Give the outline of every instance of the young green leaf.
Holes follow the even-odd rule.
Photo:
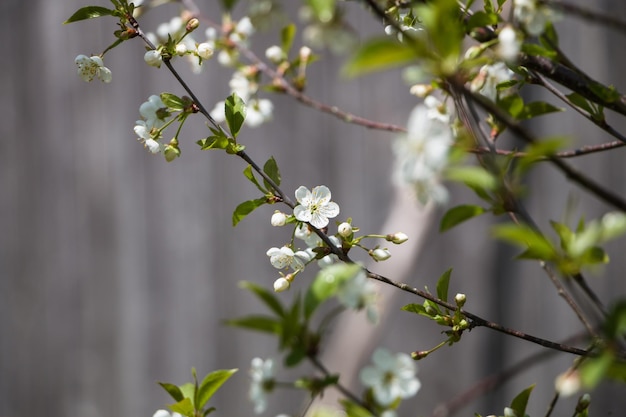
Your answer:
[[[159,385],[168,392],[173,399],[178,402],[184,399],[184,396],[182,392],[179,387],[173,384],[169,383],[158,382]]]
[[[529,119],[551,113],[564,111],[564,109],[555,106],[549,103],[540,101],[535,101],[537,102],[532,102],[525,105],[520,113],[515,116],[518,120]]]
[[[440,232],[444,232],[467,220],[480,215],[486,212],[486,210],[480,206],[470,205],[459,205],[448,210],[444,215],[440,223]]]
[[[184,110],[185,106],[183,99],[171,93],[164,92],[160,94],[160,97],[163,102],[168,108],[168,110],[175,111],[180,111]]]
[[[267,194],[268,190],[262,187],[257,180],[252,169],[251,165],[248,165],[244,170],[243,172],[244,176],[256,186],[263,194]]]
[[[284,308],[278,298],[264,287],[255,283],[247,281],[239,282],[239,287],[248,290],[252,292],[267,306],[280,317],[283,317],[285,314]]]
[[[229,145],[230,139],[224,136],[211,136],[200,140],[196,142],[201,148],[201,150],[207,150],[226,149]]]
[[[453,181],[461,182],[474,189],[493,190],[497,187],[497,182],[496,178],[482,167],[474,166],[464,166],[460,167],[449,168],[445,173],[446,178]]]
[[[241,98],[235,93],[234,93],[226,99],[225,104],[225,116],[231,135],[236,138],[241,128],[245,119],[246,113],[246,109],[245,104]]]
[[[416,53],[413,48],[388,37],[371,40],[359,49],[343,69],[343,73],[349,77],[353,77],[406,64],[416,59]]]
[[[281,178],[279,169],[277,164],[275,160],[272,155],[265,163],[263,168],[263,172],[269,176],[275,184],[279,186],[281,182]],[[268,190],[272,188],[269,183],[264,181],[265,186]]]
[[[296,27],[293,23],[284,27],[281,31],[281,48],[286,55],[289,51],[291,49],[296,32]]]
[[[535,385],[533,384],[518,394],[513,400],[510,407],[513,409],[517,416],[524,417],[529,397]]]
[[[307,2],[309,6],[313,12],[316,18],[323,23],[327,23],[331,21],[334,15],[335,9],[335,0],[308,0]]]
[[[451,275],[452,269],[448,269],[448,270],[444,272],[438,280],[437,285],[437,294],[438,298],[446,302],[447,302],[449,283]]]
[[[528,250],[525,253],[533,256],[525,256],[534,259],[553,260],[556,255],[553,245],[543,235],[527,226],[514,224],[504,224],[493,227],[493,235],[498,238]]]
[[[195,403],[197,409],[201,410],[215,393],[238,369],[232,369],[228,370],[217,370],[208,374],[201,383],[198,389]]]
[[[108,9],[103,7],[95,6],[88,6],[79,9],[62,24],[67,24],[79,21],[105,16],[113,16],[117,14],[117,10]]]
[[[281,333],[281,322],[272,317],[257,315],[252,315],[239,318],[227,320],[225,324],[230,326],[243,328],[277,335]]]
[[[232,220],[233,226],[236,226],[240,221],[257,208],[267,203],[267,199],[264,197],[258,199],[245,201],[237,206],[232,216]]]
[[[176,403],[169,406],[170,410],[174,412],[182,415],[188,417],[194,417],[195,411],[194,407],[190,398],[187,397],[182,400]]]
[[[308,290],[305,296],[304,306],[305,312],[305,318],[310,318],[312,314],[319,305],[329,298],[336,294],[341,284],[347,280],[353,277],[361,270],[361,266],[354,264],[349,264],[342,263],[335,264],[321,270],[317,275]]]

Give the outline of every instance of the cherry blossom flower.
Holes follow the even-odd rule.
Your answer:
[[[403,353],[399,353],[395,355],[383,348],[379,348],[373,354],[372,359],[374,366],[365,367],[360,374],[360,378],[363,384],[371,388],[373,396],[377,403],[383,406],[388,406],[398,399],[406,399],[416,394],[422,385],[416,377],[416,365],[409,355]]]
[[[144,55],[144,61],[149,65],[157,68],[161,68],[160,67],[162,63],[162,57],[161,53],[157,50],[148,50]]]
[[[299,254],[294,253],[292,249],[284,245],[282,248],[273,247],[269,249],[265,254],[270,257],[270,263],[277,269],[282,269],[290,267],[294,270],[299,270],[304,268],[304,263]]]
[[[486,65],[481,68],[477,76],[471,82],[470,87],[472,91],[477,92],[495,102],[499,98],[501,98],[511,94],[513,90],[509,88],[505,89],[498,89],[497,86],[502,83],[512,80],[515,74],[503,62],[499,62],[492,65]]]
[[[399,185],[410,185],[414,187],[418,199],[423,205],[432,200],[441,204],[447,200],[447,191],[440,183],[440,177],[442,172],[448,164],[448,154],[453,141],[453,133],[450,125],[447,121],[450,117],[444,115],[433,107],[434,102],[429,105],[420,104],[413,110],[409,118],[406,135],[398,137],[394,143],[393,148],[396,158],[396,168],[394,174],[394,180]]]
[[[500,58],[507,62],[514,62],[517,58],[521,48],[522,41],[518,36],[515,30],[511,25],[507,25],[502,29],[498,35],[499,44],[497,50],[497,52]]]
[[[274,364],[272,359],[263,360],[263,359],[257,357],[252,360],[249,374],[251,378],[251,384],[249,392],[249,398],[254,404],[254,411],[258,414],[262,413],[267,407],[267,394],[272,391],[274,383]]]
[[[533,36],[541,35],[544,31],[547,23],[556,17],[551,9],[545,6],[540,4],[535,0],[514,0],[514,19],[523,26],[527,33]]]
[[[110,83],[112,79],[112,73],[108,68],[104,66],[102,58],[98,56],[86,57],[88,56],[80,54],[74,59],[78,67],[78,74],[84,81],[88,82],[92,81],[95,77],[106,83]]]
[[[165,117],[170,114],[167,111],[167,107],[158,95],[151,95],[146,102],[142,103],[139,109],[142,119],[137,121],[135,126],[134,131],[138,138],[151,153],[155,154],[163,151],[165,146],[157,141],[161,133],[157,130],[165,125]]]
[[[348,308],[359,310],[365,308],[368,320],[372,323],[378,322],[378,311],[376,305],[376,288],[374,283],[367,278],[365,271],[361,269],[355,276],[341,284],[337,293],[337,297],[342,304]]]
[[[315,186],[311,192],[307,187],[301,186],[295,192],[296,199],[299,204],[294,209],[294,214],[297,220],[310,223],[313,226],[319,229],[326,227],[329,222],[329,218],[334,218],[339,214],[340,210],[339,206],[335,203],[331,201],[331,193],[327,186]]]

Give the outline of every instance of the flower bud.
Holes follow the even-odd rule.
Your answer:
[[[183,56],[187,51],[187,46],[183,43],[181,42],[176,45],[175,50],[176,54]]]
[[[371,250],[369,251],[369,255],[376,261],[384,261],[390,258],[391,256],[390,252],[386,249],[383,249],[379,248],[377,249]]]
[[[458,293],[455,297],[455,301],[458,307],[463,307],[466,301],[466,295],[462,293]]]
[[[302,48],[301,46],[299,53],[300,61],[306,63],[310,59],[312,52],[310,48],[305,46],[303,46]]]
[[[411,353],[411,358],[414,360],[419,360],[424,358],[431,352],[427,351],[416,351]]]
[[[187,23],[185,28],[187,32],[191,32],[198,28],[200,23],[198,19],[196,18],[191,18]]]
[[[212,56],[214,52],[210,44],[205,42],[206,43],[200,43],[197,47],[197,48],[196,52],[199,57],[203,59],[208,59]]]
[[[576,393],[581,387],[581,382],[579,373],[575,371],[568,370],[557,377],[555,381],[555,389],[561,396],[566,397],[570,396]]]
[[[159,51],[155,50],[150,50],[146,52],[144,56],[144,60],[148,65],[153,66],[157,68],[160,68],[162,61],[162,57]]]
[[[468,48],[464,55],[465,59],[473,59],[477,58],[484,52],[484,48],[475,45]]]
[[[576,407],[576,412],[581,413],[588,408],[591,402],[591,398],[590,394],[586,393],[580,397],[578,401],[578,403]]]
[[[275,211],[271,218],[271,225],[276,227],[283,226],[286,224],[287,217],[286,214],[281,212],[277,210],[278,211]]]
[[[290,282],[285,277],[281,277],[276,280],[273,285],[275,293],[276,292],[282,292],[288,290],[290,287]]]
[[[418,97],[423,98],[429,95],[435,89],[431,86],[433,85],[425,84],[416,84],[410,87],[410,94],[414,95]]]
[[[270,60],[272,62],[276,64],[280,63],[285,58],[284,53],[280,47],[276,45],[275,45],[266,49],[265,54],[266,58]]]
[[[408,237],[405,233],[399,232],[396,233],[387,235],[386,238],[387,241],[390,241],[395,244],[401,244],[407,241]]]
[[[345,238],[349,237],[352,233],[353,232],[352,227],[349,222],[342,222],[338,227],[338,234],[341,236]]]

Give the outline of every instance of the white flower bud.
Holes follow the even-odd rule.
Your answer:
[[[568,397],[573,395],[580,390],[581,386],[581,382],[579,372],[575,371],[568,370],[557,377],[555,381],[555,388],[562,397]]]
[[[395,244],[401,244],[407,241],[408,240],[408,236],[404,233],[400,232],[398,232],[393,234],[387,235],[386,240],[390,241]]]
[[[353,230],[352,231],[352,226],[348,223],[346,222],[342,222],[338,227],[338,234],[343,237],[347,237],[351,235]]]
[[[309,47],[305,46],[304,46],[300,48],[299,55],[301,61],[304,62],[308,62],[309,59],[312,53],[311,49]]]
[[[369,253],[372,258],[376,261],[384,261],[390,258],[391,256],[390,252],[386,249],[377,248],[379,249],[371,250]]]
[[[208,59],[212,56],[214,51],[209,43],[203,42],[205,43],[200,43],[197,47],[197,48],[196,52],[199,57],[203,59]]]
[[[429,95],[434,89],[432,85],[426,84],[416,84],[410,87],[410,94],[414,95],[418,97],[423,98]]]
[[[282,292],[288,290],[290,287],[290,283],[285,277],[281,277],[276,280],[273,285],[275,293],[276,292]]]
[[[185,44],[181,42],[176,45],[175,50],[176,54],[183,56],[187,51],[188,50],[186,45]]]
[[[462,293],[458,293],[455,297],[455,301],[457,305],[457,306],[461,307],[465,304],[466,300],[466,295]]]
[[[148,65],[153,66],[159,68],[161,65],[162,61],[162,57],[159,51],[155,50],[150,50],[146,52],[144,56],[144,60]]]
[[[273,63],[277,64],[283,61],[285,57],[283,52],[281,48],[279,46],[275,45],[266,49],[265,54],[266,58],[273,62]]]
[[[279,211],[275,211],[271,218],[271,225],[276,227],[283,226],[286,224],[287,217],[286,214]]]

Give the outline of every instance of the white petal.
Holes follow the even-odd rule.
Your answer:
[[[294,208],[294,216],[295,216],[297,220],[304,222],[309,222],[310,221],[312,216],[311,212],[301,205],[299,205]]]
[[[295,192],[295,196],[297,201],[301,204],[307,204],[306,202],[310,201],[311,197],[311,192],[306,187],[302,186],[300,186]]]

